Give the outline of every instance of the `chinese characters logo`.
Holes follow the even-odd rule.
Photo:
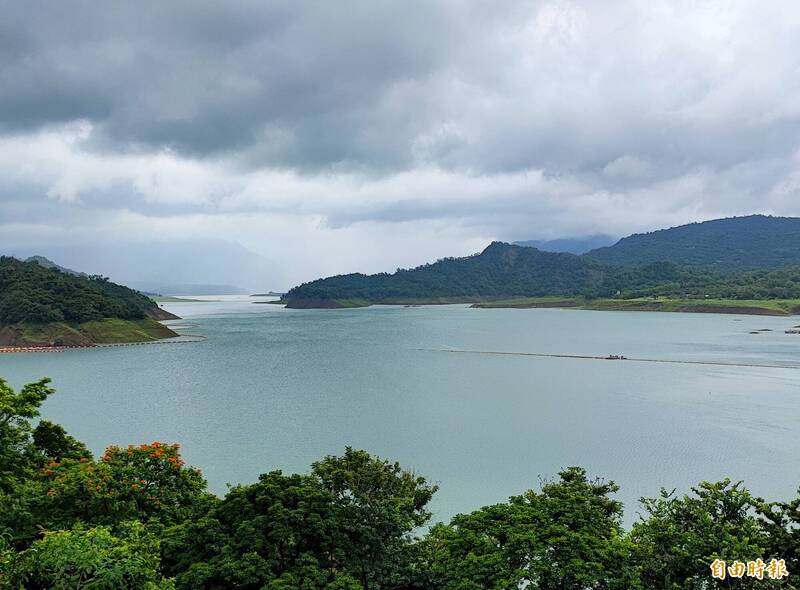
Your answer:
[[[760,580],[766,578],[779,580],[789,576],[784,559],[779,560],[774,558],[767,564],[760,558],[753,561],[748,561],[746,564],[738,560],[734,561],[729,565],[724,561],[719,559],[715,559],[710,566],[712,578],[723,580],[727,577],[734,578],[752,577]]]

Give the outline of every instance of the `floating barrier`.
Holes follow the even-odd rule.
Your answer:
[[[174,338],[170,338],[159,340],[138,342],[122,343],[116,343],[98,344],[94,347],[104,348],[111,347],[134,346],[142,345],[165,344],[195,343],[207,340],[207,337],[202,335],[192,335],[186,334]]]
[[[49,346],[47,347],[42,346],[38,347],[0,347],[0,353],[11,353],[34,352],[63,352],[68,347],[60,346]],[[87,348],[88,346],[82,347]]]
[[[733,367],[791,369],[796,370],[800,369],[800,365],[786,365],[762,363],[740,363],[734,362],[669,359],[638,358],[626,357],[619,355],[609,355],[605,356],[547,353],[504,351],[470,350],[466,349],[446,349],[418,348],[419,351],[487,355],[510,356],[555,358],[569,359],[615,361],[642,363],[657,363]]]
[[[192,335],[186,334],[174,338],[150,341],[123,343],[95,344],[79,345],[41,346],[32,346],[18,347],[12,346],[0,347],[0,354],[4,353],[59,352],[76,349],[99,348],[129,346],[147,345],[156,344],[170,344],[193,343],[204,341],[208,338],[202,335]]]

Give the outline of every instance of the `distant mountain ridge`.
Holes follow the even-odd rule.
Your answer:
[[[692,224],[624,238],[614,245],[593,250],[583,255],[545,252],[532,247],[493,242],[481,253],[461,258],[447,258],[412,269],[372,275],[356,274],[340,275],[305,283],[290,290],[282,299],[289,307],[336,307],[386,303],[474,301],[514,297],[563,296],[600,297],[633,297],[660,295],[688,297],[771,298],[800,298],[800,219],[754,215]]]
[[[616,238],[603,234],[590,235],[590,236],[570,238],[561,238],[549,240],[534,240],[514,241],[513,245],[528,247],[533,247],[546,252],[565,252],[580,255],[592,250],[611,245],[617,241]]]
[[[24,262],[34,262],[45,268],[58,270],[69,275],[87,277],[86,273],[76,271],[59,265],[44,256],[34,255],[25,259]]]
[[[752,215],[700,222],[629,236],[621,239],[614,245],[593,250],[585,254],[585,258],[608,265],[629,267],[663,261],[702,267],[726,273],[730,272],[769,269],[800,264],[800,218]]]

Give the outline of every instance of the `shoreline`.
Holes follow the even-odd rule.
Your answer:
[[[521,298],[517,299],[474,303],[470,307],[480,309],[523,309],[552,308],[575,309],[595,311],[642,311],[676,313],[704,313],[730,315],[745,315],[787,317],[800,314],[800,300],[751,300],[646,298],[630,299],[596,299],[592,300],[577,298]]]
[[[208,339],[207,336],[195,334],[178,334],[177,336],[165,338],[157,340],[107,343],[81,345],[27,346],[0,346],[0,354],[27,353],[64,352],[69,350],[118,347],[163,344],[170,344],[193,343],[202,342]]]
[[[277,301],[268,303],[284,305],[288,309],[352,309],[380,305],[396,305],[410,307],[432,305],[468,304],[471,308],[482,309],[572,309],[596,311],[642,311],[680,313],[703,313],[787,317],[800,314],[800,300],[779,299],[771,300],[697,299],[646,298],[626,299],[588,299],[580,297],[570,297],[551,296],[547,297],[526,297],[499,299],[491,299],[471,297],[413,298],[396,298],[373,302],[361,299],[320,299]]]
[[[181,335],[159,320],[150,318],[131,320],[112,318],[75,324],[64,322],[55,322],[47,324],[30,324],[22,323],[10,325],[0,325],[0,349],[4,352],[18,352],[20,348],[32,352],[62,350],[70,348],[89,348],[97,346],[158,342],[178,337]],[[178,317],[162,310],[163,319],[172,319]]]

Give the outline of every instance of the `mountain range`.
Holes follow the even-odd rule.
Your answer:
[[[282,299],[290,307],[336,307],[382,303],[469,301],[542,296],[623,297],[660,296],[750,298],[795,298],[800,296],[800,219],[754,215],[696,223],[623,238],[613,245],[595,249],[581,255],[546,252],[533,247],[494,242],[478,254],[460,258],[448,258],[412,269],[369,275],[357,273],[319,279],[293,288]]]

